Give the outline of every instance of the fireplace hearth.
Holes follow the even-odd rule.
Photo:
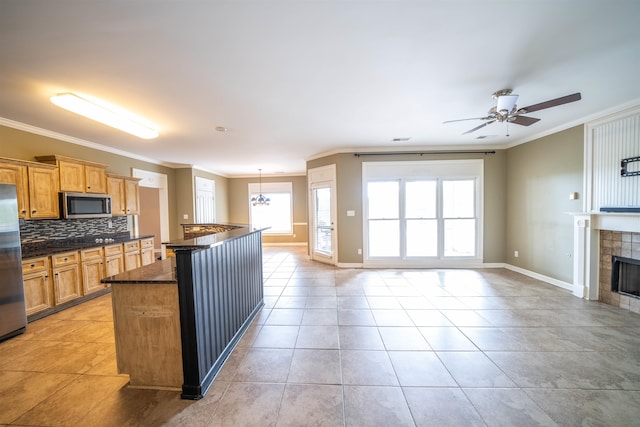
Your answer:
[[[612,256],[611,291],[637,298],[640,298],[640,260],[636,259],[617,256]]]

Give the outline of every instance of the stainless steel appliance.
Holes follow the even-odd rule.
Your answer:
[[[61,216],[66,219],[91,218],[112,217],[111,204],[111,199],[110,195],[102,194],[78,193],[66,192],[60,192],[60,208]]]
[[[16,186],[11,184],[0,184],[0,341],[7,339],[24,332],[27,323],[22,272],[21,248],[16,191]]]

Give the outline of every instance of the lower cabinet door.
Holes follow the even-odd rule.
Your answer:
[[[140,254],[138,251],[134,252],[125,253],[125,271],[128,271],[141,267],[141,259]]]
[[[52,307],[51,294],[51,284],[48,271],[38,273],[25,276],[23,279],[25,295],[26,312],[27,316],[31,315]]]
[[[53,269],[54,287],[54,301],[56,305],[75,299],[81,296],[81,290],[80,285],[81,281],[81,277],[79,273],[79,268],[77,264],[74,264],[69,266],[60,267]]]
[[[104,288],[104,285],[100,282],[104,275],[104,264],[101,258],[94,260],[86,261],[82,262],[83,290],[84,295],[92,293]]]
[[[107,257],[105,259],[105,277],[108,277],[119,274],[125,271],[124,268],[124,263],[123,254]]]

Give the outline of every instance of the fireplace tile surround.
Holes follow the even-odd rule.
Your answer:
[[[636,259],[640,259],[640,233],[605,230],[600,230],[599,275],[599,292],[598,299],[602,302],[635,312],[640,314],[640,299],[621,294],[611,291],[612,256],[618,256]]]

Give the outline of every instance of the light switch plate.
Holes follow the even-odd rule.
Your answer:
[[[347,210],[347,216],[349,216],[354,217],[355,215],[355,210]]]

